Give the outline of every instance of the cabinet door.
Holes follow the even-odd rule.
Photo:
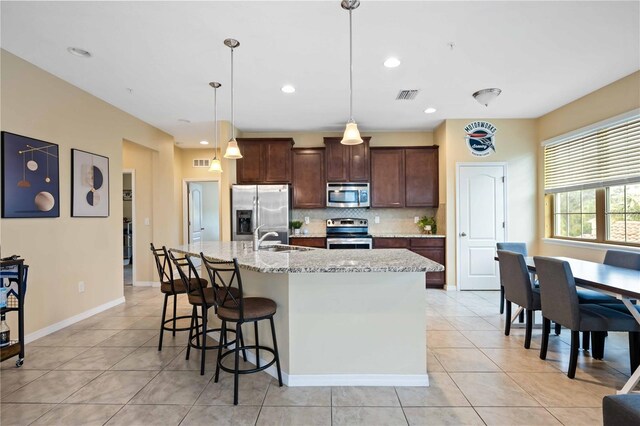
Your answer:
[[[406,148],[405,151],[405,201],[406,207],[437,207],[439,187],[438,182],[438,152],[437,148],[430,148]]]
[[[289,242],[292,245],[308,247],[321,248],[326,248],[326,239],[319,237],[290,237]]]
[[[370,178],[369,138],[363,138],[363,144],[349,146],[349,182],[369,182]]]
[[[292,141],[271,141],[263,144],[264,168],[264,183],[291,183],[291,159]]]
[[[293,167],[293,177],[292,181],[293,185],[293,208],[309,209],[316,208],[324,208],[325,204],[326,194],[325,165],[325,148],[313,148],[309,149],[292,149]]]
[[[326,182],[348,182],[349,180],[348,170],[349,162],[349,147],[341,144],[340,142],[340,138],[325,138],[326,154]]]
[[[242,154],[243,158],[237,160],[236,166],[237,168],[237,184],[253,184],[262,183],[264,175],[263,168],[263,159],[262,144],[255,142],[247,142],[238,140],[238,145]]]
[[[405,206],[405,182],[404,149],[386,148],[372,149],[370,153],[371,159],[371,207],[394,207],[399,208]]]
[[[405,238],[373,238],[373,245],[374,249],[393,248],[409,248],[409,239]]]
[[[420,255],[443,265],[445,265],[445,251],[444,247],[442,248],[432,247],[434,248],[413,248],[413,246],[410,250]],[[427,287],[442,288],[446,282],[445,271],[441,272],[430,272],[426,273],[426,283]]]

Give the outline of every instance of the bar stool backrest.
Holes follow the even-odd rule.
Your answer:
[[[150,243],[150,248],[154,256],[156,266],[159,278],[161,283],[169,283],[171,287],[172,292],[175,292],[174,286],[174,282],[173,269],[170,262],[166,247],[164,246],[161,248],[155,248],[153,244],[154,243]]]
[[[533,304],[532,286],[529,274],[523,254],[505,250],[497,250],[499,261],[500,274],[504,287],[506,299],[527,309],[534,309]]]
[[[201,296],[202,302],[206,307],[206,301],[204,293],[204,287],[202,286],[202,282],[193,263],[190,258],[189,255],[180,253],[176,255],[171,249],[168,253],[171,260],[175,266],[186,289],[188,294]]]
[[[636,253],[632,252],[617,250],[607,250],[603,263],[608,265],[620,267],[629,269],[640,270],[640,253]]]
[[[244,309],[242,279],[236,257],[231,261],[215,261],[207,259],[201,251],[200,256],[207,271],[212,285],[219,291],[216,291],[216,305],[239,310],[239,322],[243,322],[244,318]],[[230,289],[236,288],[238,296],[234,296]],[[226,278],[223,274],[227,276],[231,273],[230,277]]]
[[[537,274],[539,279],[542,310],[542,315],[546,318],[560,324],[565,327],[574,330],[578,330],[580,325],[580,312],[578,299],[575,282],[570,266],[568,262],[552,258],[535,256],[534,259]]]

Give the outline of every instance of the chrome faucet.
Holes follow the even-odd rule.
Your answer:
[[[276,238],[279,234],[273,231],[267,233],[263,235],[263,236],[259,238],[259,229],[263,227],[265,225],[261,225],[261,226],[256,227],[253,233],[253,250],[255,251],[259,250],[259,248],[264,239],[265,239],[270,236],[276,236]]]

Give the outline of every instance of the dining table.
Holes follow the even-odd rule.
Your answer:
[[[640,324],[640,313],[631,301],[640,300],[640,270],[629,269],[605,264],[567,257],[552,257],[555,259],[562,260],[569,263],[576,285],[588,289],[597,291],[614,297],[624,304],[636,321]],[[633,373],[618,394],[630,394],[640,381],[640,366]],[[535,273],[536,269],[533,257],[525,257],[526,264],[530,272]]]

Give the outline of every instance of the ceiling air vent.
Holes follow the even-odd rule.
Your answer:
[[[193,167],[196,168],[206,168],[210,167],[210,159],[193,159]]]
[[[396,100],[414,100],[420,91],[415,89],[411,89],[409,90],[403,90],[399,91],[398,96],[397,94]]]

